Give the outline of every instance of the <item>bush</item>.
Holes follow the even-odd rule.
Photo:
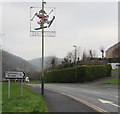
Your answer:
[[[110,64],[108,65],[107,66],[107,75],[108,77],[111,76],[112,68],[111,64]]]
[[[64,69],[57,70],[47,71],[45,74],[45,82],[54,83],[67,83],[80,82],[91,81],[101,78],[109,76],[111,76],[111,69],[112,71],[111,65],[90,65],[86,66],[80,66],[76,67],[76,70],[75,67]],[[75,69],[76,71],[76,80],[75,77]]]

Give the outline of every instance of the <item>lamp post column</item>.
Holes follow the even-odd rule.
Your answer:
[[[77,52],[77,48],[76,50],[77,46],[76,45],[72,46],[75,47],[75,58],[74,62],[75,66],[75,83],[76,81],[76,62]]]
[[[43,19],[42,24],[42,71],[41,84],[41,95],[44,95],[44,0],[42,0],[42,21]]]

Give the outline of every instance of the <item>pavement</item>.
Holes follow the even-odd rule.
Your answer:
[[[45,100],[48,108],[50,112],[80,112],[78,113],[87,112],[97,112],[97,111],[90,107],[72,98],[67,96],[53,91],[47,90],[45,88],[44,94]],[[40,94],[40,87],[37,86],[27,85],[28,87]]]

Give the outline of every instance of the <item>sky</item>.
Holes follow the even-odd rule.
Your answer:
[[[68,52],[73,52],[74,48],[73,45],[76,45],[79,50],[81,54],[80,53],[80,57],[85,49],[87,53],[90,50],[94,50],[98,56],[101,56],[100,48],[104,46],[104,50],[106,50],[113,45],[118,42],[118,3],[116,2],[97,2],[93,1],[95,2],[72,2],[68,1],[64,2],[49,2],[45,5],[46,11],[48,7],[55,7],[55,19],[50,28],[45,29],[46,31],[50,31],[53,26],[53,29],[56,33],[55,37],[45,37],[45,56],[53,56],[61,57],[61,58],[66,56]],[[42,42],[41,37],[31,37],[30,34],[30,7],[41,7],[41,0],[38,2],[3,2],[0,6],[0,15],[2,15],[2,18],[0,18],[0,34],[1,38],[0,39],[2,43],[1,44],[3,49],[27,60],[31,60],[32,59],[41,57],[42,53],[41,54],[42,48]],[[51,15],[53,15],[52,12]]]

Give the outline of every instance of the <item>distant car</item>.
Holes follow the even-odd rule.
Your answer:
[[[116,65],[116,66],[120,66],[120,63],[119,63],[117,64]]]
[[[29,77],[26,77],[25,80],[25,82],[29,82]]]
[[[116,64],[118,71],[120,68],[120,63],[119,63],[117,64]]]

